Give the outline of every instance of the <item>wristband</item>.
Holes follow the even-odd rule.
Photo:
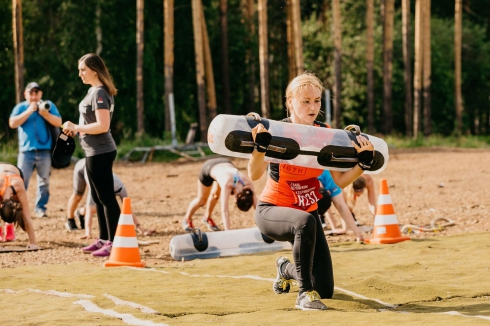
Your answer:
[[[374,151],[366,150],[358,153],[357,154],[358,160],[359,162],[364,164],[365,165],[371,165],[373,161]]]
[[[262,133],[257,133],[255,138],[254,149],[261,153],[265,153],[266,152],[272,138],[271,134],[267,132],[260,132]]]
[[[371,164],[367,165],[360,162],[358,162],[358,165],[363,171],[368,170],[371,168]]]
[[[362,170],[368,170],[371,168],[373,161],[374,151],[370,151],[366,150],[361,152],[360,152],[357,154],[359,162],[358,165]]]

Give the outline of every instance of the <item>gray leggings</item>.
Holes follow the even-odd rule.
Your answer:
[[[308,213],[297,209],[277,206],[259,201],[257,207],[255,215],[255,220],[258,227],[263,234],[277,241],[290,241],[293,245],[292,251],[293,253],[294,265],[290,263],[284,273],[285,279],[293,279],[298,282],[300,292],[316,290],[323,299],[333,297],[334,283],[332,263],[329,249],[317,211]]]

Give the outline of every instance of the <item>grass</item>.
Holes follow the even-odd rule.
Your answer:
[[[466,148],[490,148],[490,136],[462,136],[458,137],[454,136],[449,136],[433,135],[426,137],[420,137],[414,138],[399,136],[390,136],[382,137],[389,145],[390,147],[403,148],[430,147]]]

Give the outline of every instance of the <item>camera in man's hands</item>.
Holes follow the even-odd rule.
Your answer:
[[[41,110],[47,110],[49,111],[51,107],[50,103],[47,101],[40,100],[37,104],[38,105],[38,109]]]

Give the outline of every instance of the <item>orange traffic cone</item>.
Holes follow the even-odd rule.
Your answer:
[[[132,216],[131,203],[129,198],[124,198],[123,200],[122,211],[120,216],[116,233],[113,243],[109,260],[104,263],[104,267],[132,266],[135,267],[145,267],[145,263],[141,261],[133,218]]]
[[[408,240],[410,240],[410,237],[402,236],[399,227],[397,218],[394,209],[391,198],[389,194],[387,179],[381,179],[380,182],[380,195],[379,193],[373,232],[373,239],[368,239],[364,242],[374,244],[390,244]]]

